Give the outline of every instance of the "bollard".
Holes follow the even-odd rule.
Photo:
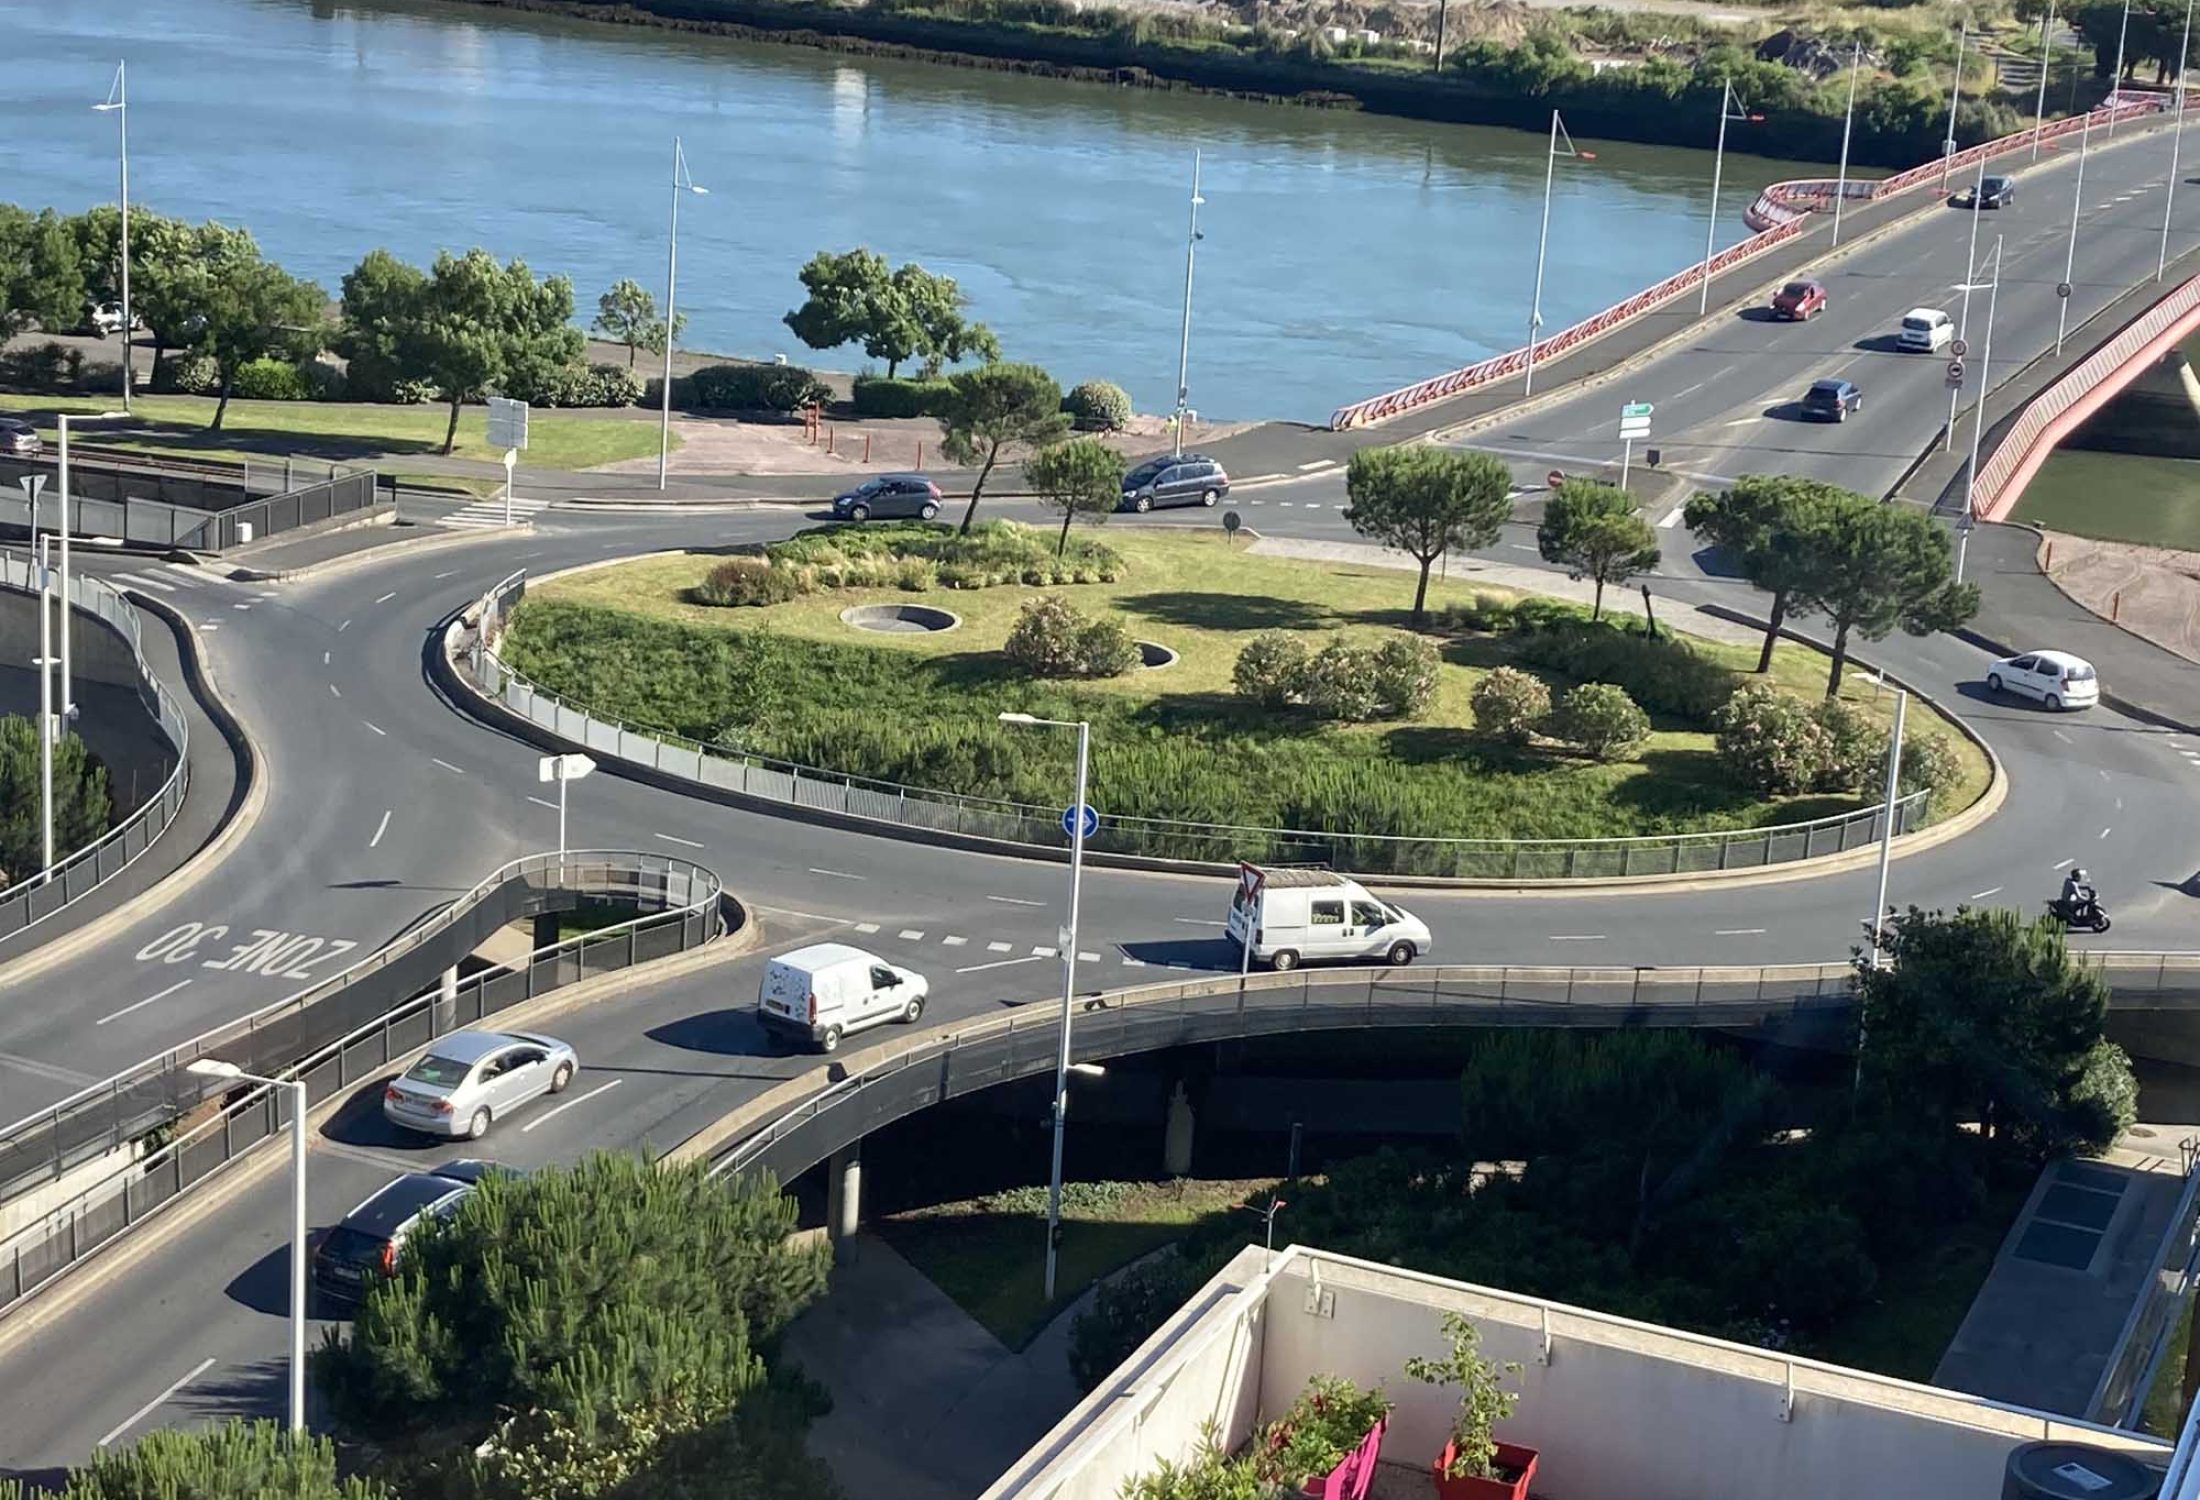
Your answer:
[[[871,449],[872,435],[867,431],[864,435],[864,442],[863,463],[867,465],[871,462]]]
[[[922,472],[924,466],[924,446],[923,441],[920,437],[917,442],[915,469]]]
[[[828,425],[825,429],[827,453],[832,456],[835,452],[834,445],[834,436],[833,429]]]
[[[2050,538],[2046,543],[2043,570],[2051,574],[2052,570],[2054,543]]]
[[[2112,595],[2111,608],[2111,623],[2118,623],[2120,615],[2120,589]]]

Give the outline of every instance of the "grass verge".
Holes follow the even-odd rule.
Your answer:
[[[2085,450],[2057,450],[2028,485],[2012,516],[2015,520],[2074,535],[2144,545],[2200,551],[2200,461]]]
[[[365,463],[403,456],[439,455],[448,416],[447,406],[231,400],[221,432],[206,431],[217,404],[211,397],[145,395],[132,401],[138,427],[76,432],[74,440],[101,447],[232,462],[293,456]],[[577,470],[656,452],[659,431],[641,412],[589,414],[548,410],[531,414],[526,465]],[[115,402],[107,397],[58,397],[0,394],[0,410],[25,413],[49,428],[52,413],[109,411]],[[463,407],[452,457],[497,463],[503,455],[487,443],[485,407]]]

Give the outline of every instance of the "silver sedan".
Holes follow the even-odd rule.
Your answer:
[[[580,1066],[572,1046],[541,1035],[463,1030],[437,1040],[407,1071],[385,1089],[382,1108],[387,1120],[405,1129],[439,1137],[480,1139],[493,1122],[538,1096],[563,1092]]]

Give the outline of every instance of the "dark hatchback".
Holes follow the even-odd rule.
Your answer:
[[[404,1174],[375,1192],[322,1237],[313,1254],[314,1286],[326,1296],[351,1304],[363,1298],[370,1279],[391,1276],[406,1235],[430,1216],[447,1217],[472,1190],[482,1164],[464,1161],[450,1164],[454,1175],[444,1175],[442,1170]]]
[[[834,518],[859,522],[875,517],[932,519],[940,509],[942,494],[938,486],[921,474],[882,474],[834,498],[831,508]]]
[[[1849,415],[1861,411],[1862,393],[1854,383],[1844,379],[1824,379],[1815,382],[1805,393],[1800,403],[1802,415],[1810,419],[1841,422]]]
[[[1952,205],[1959,208],[2000,209],[2013,204],[2015,182],[2013,178],[2002,176],[1988,176],[1977,186],[1959,191],[1951,200]]]
[[[1118,510],[1141,512],[1172,506],[1215,506],[1229,492],[1230,482],[1221,464],[1196,452],[1177,455],[1151,458],[1135,466],[1124,474]]]

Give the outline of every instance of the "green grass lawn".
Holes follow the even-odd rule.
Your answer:
[[[2012,518],[2053,530],[2107,540],[2200,551],[2200,462],[2087,450],[2059,450],[2051,455],[2025,490]]]
[[[744,733],[750,746],[797,761],[888,779],[1034,802],[1056,798],[1069,770],[1067,740],[1000,729],[992,719],[1005,708],[1095,722],[1095,803],[1107,813],[1238,824],[1457,837],[1592,837],[1759,824],[1816,816],[1855,805],[1856,798],[1815,796],[1765,803],[1729,783],[1702,727],[1663,721],[1632,760],[1606,764],[1494,745],[1469,731],[1473,683],[1517,649],[1512,637],[1462,634],[1446,639],[1435,700],[1416,721],[1326,727],[1254,707],[1231,691],[1231,665],[1253,633],[1280,628],[1365,641],[1404,626],[1415,580],[1400,570],[1252,555],[1218,537],[1111,528],[1100,536],[1125,562],[1118,582],[1060,586],[1081,611],[1117,617],[1132,636],[1176,649],[1175,666],[1096,682],[1039,684],[1016,677],[997,652],[1031,587],[934,590],[915,596],[963,616],[955,631],[886,635],[856,631],[838,618],[851,604],[912,598],[894,590],[828,590],[762,609],[693,605],[683,595],[719,558],[693,553],[646,559],[561,579],[530,591],[507,650],[514,665],[572,697],[634,720],[706,739]],[[1775,682],[1809,700],[1823,693],[1824,656],[1786,643],[1775,655]],[[1987,782],[1985,760],[1944,723],[1935,727],[1964,754],[1964,781],[1939,803],[1943,812],[1972,802]],[[1431,607],[1506,591],[1454,582],[1431,584]],[[1754,667],[1756,648],[1703,642],[1703,652],[1738,671]],[[1873,715],[1885,708],[1868,680],[1852,674],[1844,693]]]
[[[368,463],[397,457],[439,454],[448,418],[447,406],[231,400],[222,432],[206,431],[217,403],[208,397],[146,395],[133,399],[133,410],[144,422],[130,429],[77,429],[72,439],[102,447],[168,453],[182,457],[235,462],[288,456]],[[580,469],[656,453],[659,437],[655,420],[637,409],[632,413],[589,414],[546,410],[532,413],[523,464],[536,467]],[[0,411],[29,413],[53,442],[52,413],[112,410],[113,398],[0,395]],[[502,454],[487,444],[485,407],[462,408],[452,457],[497,462]]]
[[[880,1220],[874,1231],[968,1313],[1011,1349],[1021,1349],[1060,1311],[1102,1277],[1182,1237],[1190,1225],[1210,1213],[1228,1208],[1273,1183],[1178,1180],[1154,1183],[1068,1185],[1054,1302],[1044,1299],[1045,1188],[1027,1189],[902,1213]]]

